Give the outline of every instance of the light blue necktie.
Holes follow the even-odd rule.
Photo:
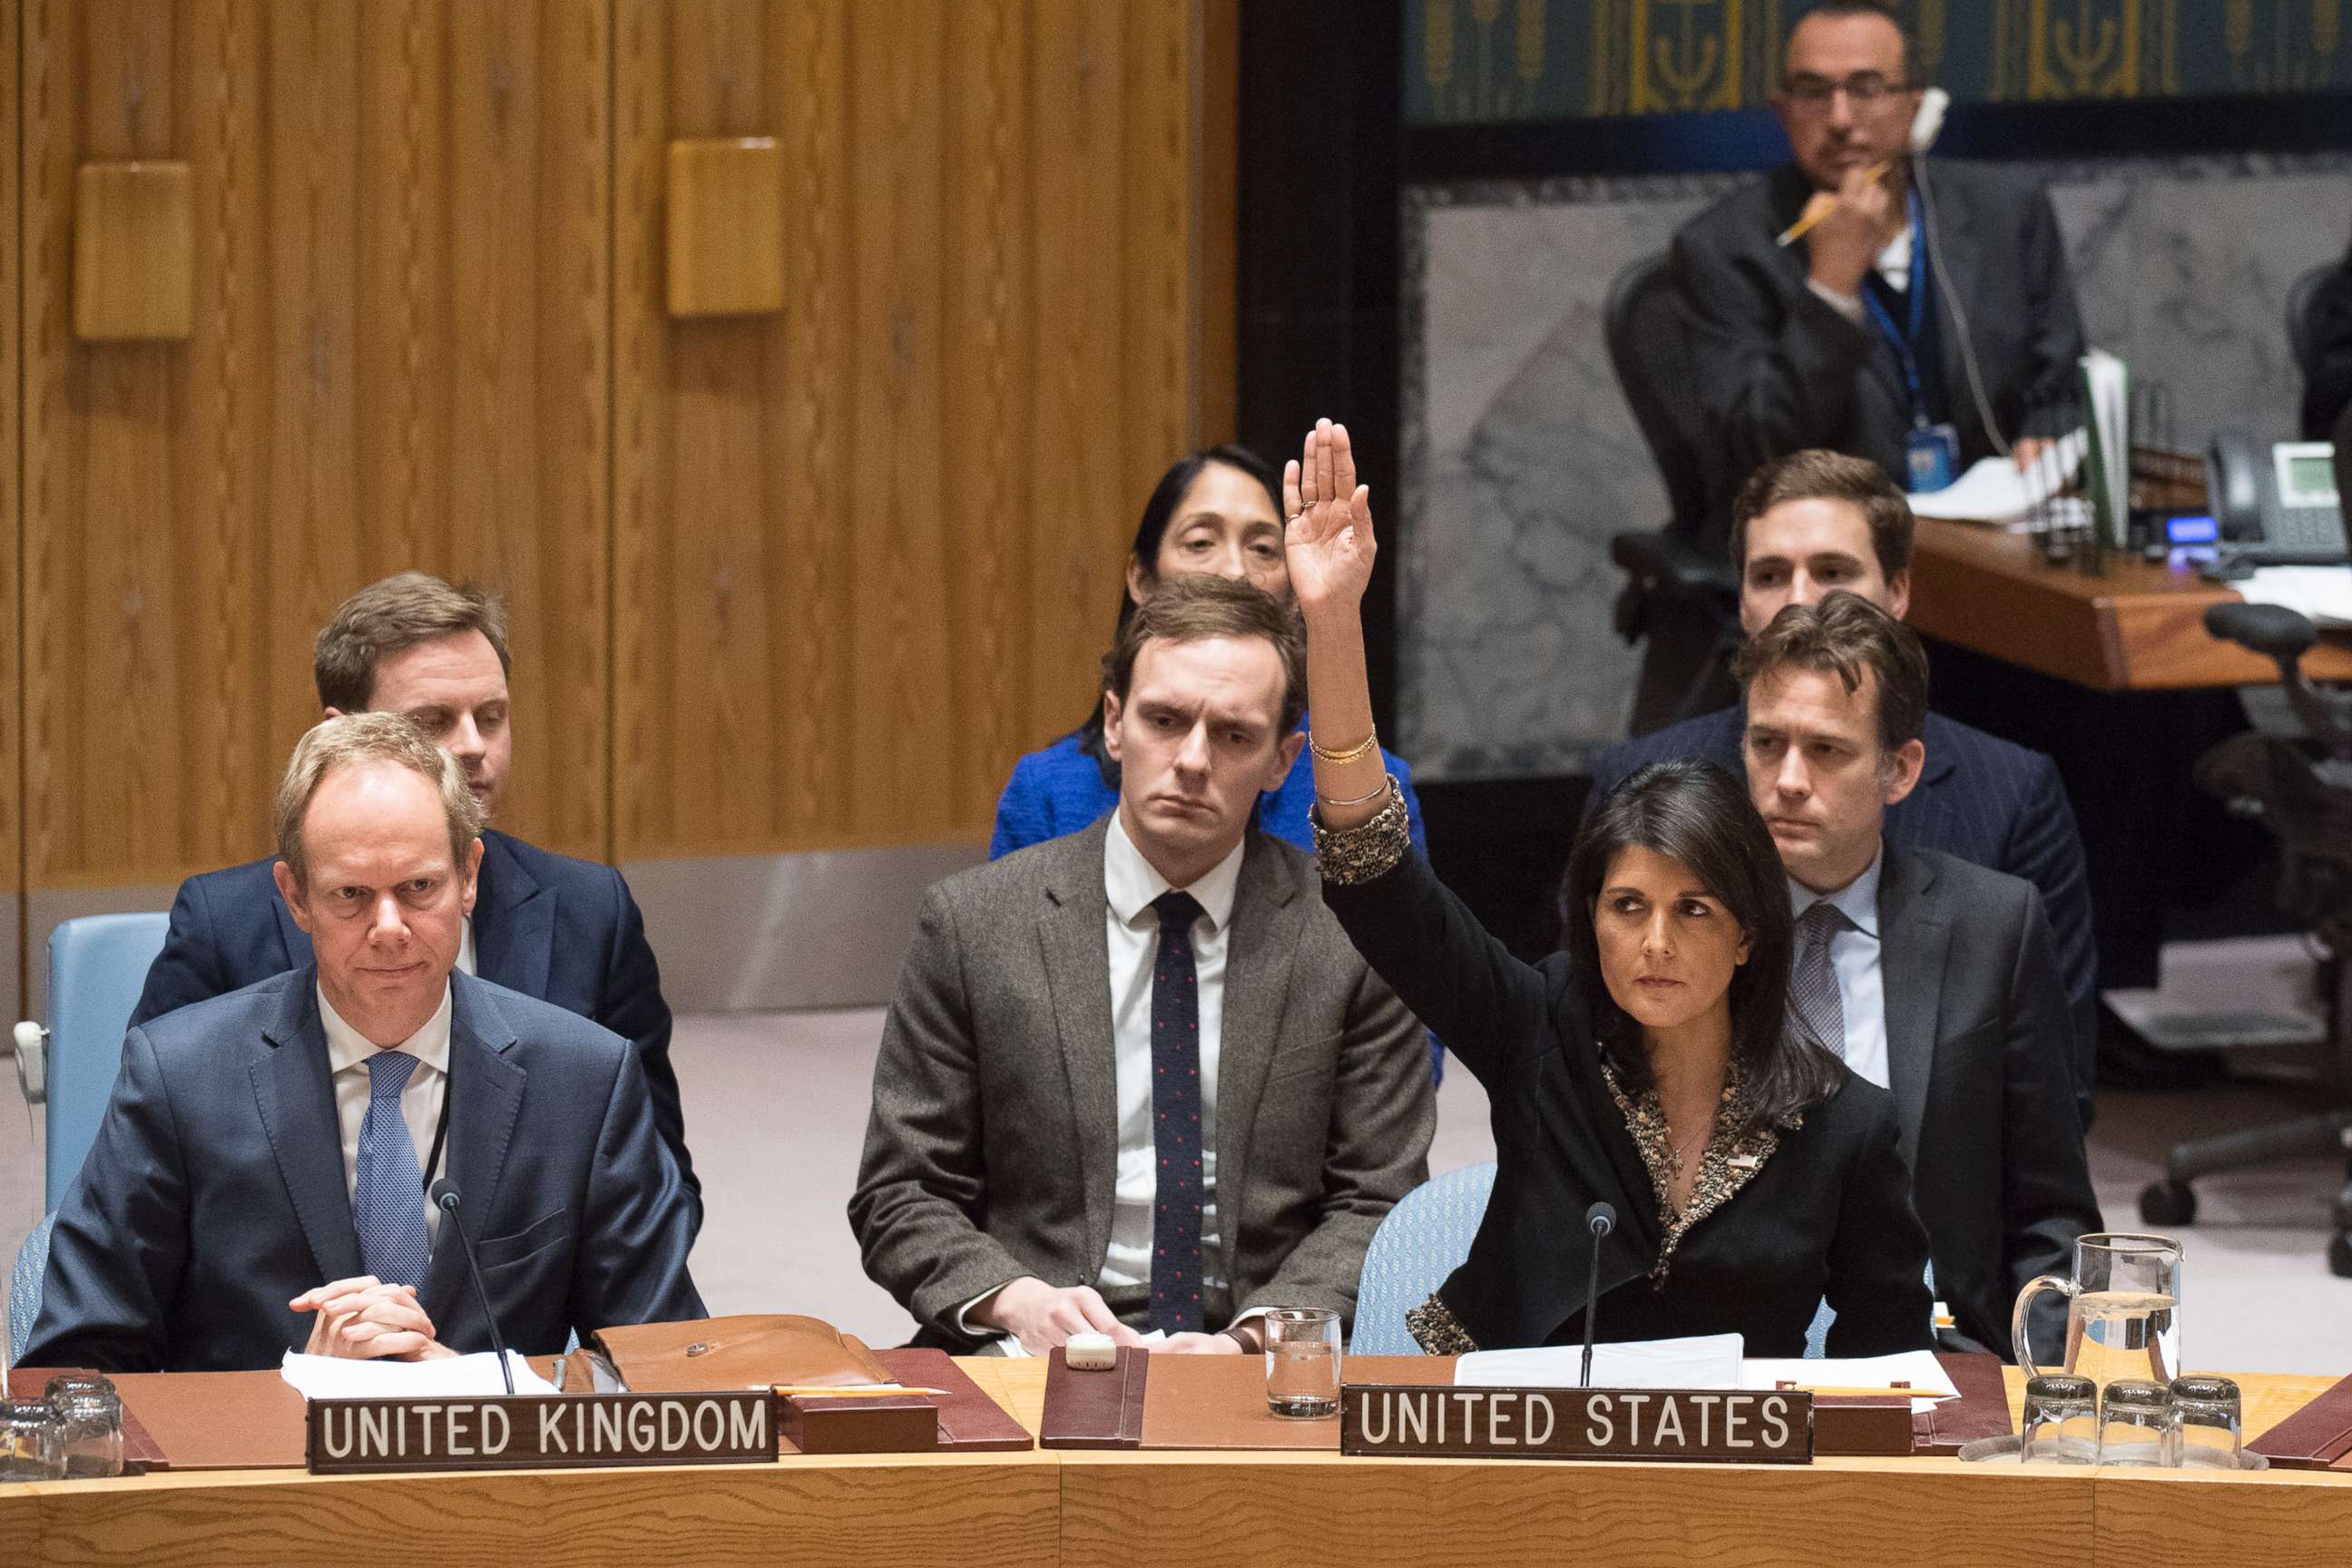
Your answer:
[[[355,1225],[367,1271],[382,1281],[424,1287],[430,1254],[420,1170],[413,1137],[402,1114],[401,1095],[419,1059],[399,1050],[379,1050],[366,1061],[371,1079],[369,1105],[360,1128],[353,1205]]]

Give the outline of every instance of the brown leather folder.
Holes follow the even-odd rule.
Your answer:
[[[593,1335],[633,1393],[701,1392],[784,1384],[848,1386],[892,1381],[890,1374],[862,1342],[814,1317],[765,1314],[607,1328]]]
[[[178,1471],[249,1468],[303,1468],[307,1462],[306,1405],[303,1397],[275,1368],[250,1372],[113,1374],[128,1415],[135,1415],[161,1453],[158,1468]]]
[[[163,1455],[158,1444],[125,1400],[122,1415],[125,1472],[163,1468]],[[49,1379],[68,1372],[79,1375],[97,1375],[92,1369],[16,1368],[9,1373],[5,1394],[10,1400],[37,1400],[44,1397]],[[116,1378],[117,1389],[121,1395],[121,1379]]]
[[[1076,1449],[1134,1449],[1142,1442],[1147,1377],[1152,1357],[1146,1349],[1121,1347],[1113,1368],[1097,1371],[1075,1371],[1068,1367],[1064,1350],[1055,1347],[1050,1353],[1039,1440],[1043,1447]]]
[[[1813,1453],[1824,1457],[1904,1457],[1915,1452],[1914,1419],[1908,1395],[1844,1395],[1815,1394],[1812,1400]]]
[[[2014,1430],[2000,1358],[1988,1352],[1937,1352],[1937,1358],[1961,1397],[1939,1403],[1932,1411],[1912,1416],[1914,1453],[1951,1457],[1966,1443],[1983,1437],[2007,1436]]]
[[[2346,1461],[2352,1460],[2352,1375],[2337,1381],[2294,1414],[2246,1446],[2265,1457],[2273,1467],[2298,1469],[2352,1468]]]
[[[1026,1451],[1034,1446],[1030,1433],[972,1380],[944,1351],[910,1347],[872,1352],[876,1360],[887,1370],[891,1380],[911,1386],[940,1388],[947,1393],[933,1399],[938,1407],[938,1447],[940,1452]]]

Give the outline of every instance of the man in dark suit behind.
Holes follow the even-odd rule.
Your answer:
[[[1741,650],[1737,668],[1745,690],[1744,763],[1751,797],[1770,830],[1788,875],[1797,929],[1790,1005],[1810,1033],[1837,1048],[1855,1073],[1891,1090],[1916,1210],[1928,1233],[1937,1294],[1950,1305],[1963,1347],[2010,1352],[2010,1310],[2019,1289],[2037,1274],[2067,1272],[2076,1237],[2101,1228],[2074,1100],[2067,1011],[2042,901],[2031,883],[1929,850],[1890,842],[1881,831],[1885,810],[1912,793],[1926,760],[1927,658],[1916,636],[1872,603],[1840,591],[1811,605],[1790,605]]]
[[[1257,795],[1285,777],[1303,741],[1304,637],[1294,615],[1258,589],[1211,575],[1170,578],[1132,615],[1106,666],[1105,738],[1121,769],[1119,806],[1095,825],[947,879],[931,889],[884,1031],[859,1179],[848,1210],[869,1273],[919,1320],[922,1341],[964,1349],[1004,1335],[1037,1355],[1089,1328],[1133,1344],[1140,1329],[1166,1330],[1171,1350],[1231,1353],[1260,1348],[1255,1317],[1265,1306],[1330,1307],[1349,1318],[1366,1248],[1382,1216],[1423,1175],[1435,1110],[1421,1027],[1354,950],[1320,898],[1311,859],[1251,826]]]
[[[2013,440],[2028,455],[2069,420],[2058,404],[2072,392],[2084,342],[2055,216],[2043,192],[1997,169],[1937,161],[1930,174],[1906,152],[1925,87],[1902,29],[1880,5],[1835,0],[1813,8],[1790,31],[1774,107],[1791,146],[1794,162],[1698,214],[1675,237],[1670,264],[1694,319],[1691,376],[1716,427],[1722,469],[1707,493],[1727,497],[1749,469],[1798,448],[1824,447],[1871,459],[1897,476],[1906,474],[1906,438],[1918,425],[1952,425],[1962,468]],[[1826,213],[1802,239],[1783,247],[1776,237],[1813,207]]]
[[[677,1163],[698,1226],[701,1193],[685,1142],[678,1087],[669,1058],[672,1022],[638,909],[617,869],[551,853],[500,832],[485,830],[478,894],[457,961],[462,971],[589,1018],[634,1043],[658,1134]],[[504,605],[492,595],[409,571],[374,583],[347,599],[315,641],[314,679],[326,715],[373,710],[401,712],[457,759],[488,818],[497,809],[511,759],[509,646]],[[134,1026],[312,962],[311,944],[273,883],[270,858],[192,878],[178,889],[164,948],[152,965],[131,1021]]]
[[[2063,784],[2050,758],[1929,712],[1924,725],[1926,764],[1917,787],[1886,809],[1884,832],[1889,843],[1936,851],[2033,883],[2047,912],[2070,1014],[2075,1093],[2083,1126],[2091,1125],[2097,1033],[2096,956],[2084,853]],[[1900,620],[1908,604],[1913,518],[1904,496],[1874,464],[1829,452],[1810,450],[1774,461],[1751,476],[1734,506],[1731,551],[1740,573],[1740,620],[1748,637],[1758,635],[1787,605],[1811,605],[1836,589],[1861,595]],[[1735,771],[1741,766],[1746,712],[1737,704],[1618,745],[1597,761],[1591,799],[1597,804],[1642,765],[1669,758],[1706,759]]]
[[[324,721],[298,745],[278,798],[276,882],[317,956],[299,969],[131,1028],[111,1100],[90,1154],[58,1209],[28,1362],[123,1371],[259,1369],[275,1366],[285,1352],[409,1359],[490,1348],[460,1245],[425,1193],[441,1176],[456,1188],[497,1320],[512,1349],[530,1354],[562,1350],[567,1331],[703,1315],[687,1268],[694,1213],[676,1164],[657,1137],[635,1050],[612,1031],[456,969],[482,857],[480,807],[456,762],[400,715],[365,714]]]

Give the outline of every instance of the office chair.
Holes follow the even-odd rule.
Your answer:
[[[1497,1165],[1490,1161],[1442,1174],[1409,1191],[1384,1217],[1367,1250],[1360,1272],[1349,1353],[1416,1355],[1422,1351],[1405,1326],[1404,1313],[1423,1302],[1466,1258],[1488,1201]]]
[[[1724,664],[1738,642],[1738,581],[1712,526],[1717,511],[1705,490],[1707,467],[1696,455],[1706,438],[1705,416],[1689,378],[1688,316],[1661,253],[1638,259],[1618,273],[1604,301],[1604,333],[1613,372],[1668,491],[1671,516],[1658,529],[1618,533],[1611,541],[1611,558],[1629,577],[1613,612],[1615,630],[1629,645],[1650,637],[1633,721],[1636,734],[1724,706],[1733,698]]]
[[[46,1104],[45,1210],[54,1213],[81,1165],[100,1127],[121,1058],[123,1040],[150,967],[163,945],[170,921],[163,912],[88,916],[61,923],[49,937],[49,1028],[21,1022],[15,1030],[20,1085],[29,1104]]]
[[[2319,983],[2326,1016],[2326,1086],[2339,1101],[2352,1092],[2352,700],[2315,689],[2305,679],[2298,661],[2317,636],[2310,619],[2281,606],[2231,602],[2207,608],[2207,630],[2274,660],[2295,726],[2292,732],[2248,732],[2221,742],[2200,758],[2195,774],[2199,787],[2228,802],[2233,811],[2259,818],[2282,842],[2284,868],[2276,901],[2307,928],[2322,952]],[[2328,1259],[2332,1273],[2352,1279],[2352,1110],[2338,1108],[2227,1135],[2187,1141],[2169,1151],[2166,1177],[2143,1190],[2141,1217],[2150,1225],[2193,1224],[2197,1205],[2191,1183],[2202,1175],[2317,1154],[2346,1154],[2347,1181],[2334,1203]]]

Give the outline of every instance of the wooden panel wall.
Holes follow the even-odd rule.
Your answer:
[[[291,741],[315,717],[309,642],[334,604],[364,581],[410,564],[503,586],[514,604],[518,756],[506,826],[571,853],[614,858],[934,842],[982,835],[1013,758],[1071,727],[1087,708],[1136,512],[1164,464],[1231,429],[1232,294],[1232,208],[1231,133],[1203,134],[1203,58],[1231,62],[1234,0],[0,0],[0,79],[16,87],[0,181],[1,287],[0,355],[0,614],[23,633],[0,642],[0,878],[36,890],[150,886],[262,851],[267,799]],[[665,150],[675,136],[773,134],[785,148],[788,305],[772,316],[674,322],[664,310]],[[81,344],[70,333],[74,178],[86,161],[185,159],[195,177],[194,330],[187,342]]]
[[[1133,518],[1161,468],[1196,440],[1200,353],[1197,200],[1198,7],[1174,0],[620,0],[615,45],[617,179],[615,465],[617,853],[625,858],[917,842],[981,836],[1013,757],[1074,725],[1091,700],[1090,666],[1109,631]],[[774,135],[786,154],[786,308],[774,316],[673,323],[662,310],[661,156],[673,136]]]
[[[518,752],[512,827],[581,854],[604,849],[609,418],[609,10],[596,0],[22,0],[25,292],[26,862],[32,888],[159,882],[262,849],[267,799],[291,742],[318,712],[309,677],[310,636],[341,598],[372,578],[410,564],[503,586],[514,604]],[[194,336],[185,342],[79,344],[69,333],[73,176],[83,161],[146,157],[192,162],[197,187]]]
[[[0,1002],[16,995],[24,844],[21,824],[23,710],[18,625],[22,559],[19,423],[23,356],[20,326],[20,252],[16,243],[20,192],[18,132],[22,108],[15,106],[0,117],[0,896],[9,906],[0,912]],[[0,0],[0,83],[16,84],[20,0]],[[4,1009],[13,1022],[15,1008]],[[22,93],[11,95],[19,107]]]

